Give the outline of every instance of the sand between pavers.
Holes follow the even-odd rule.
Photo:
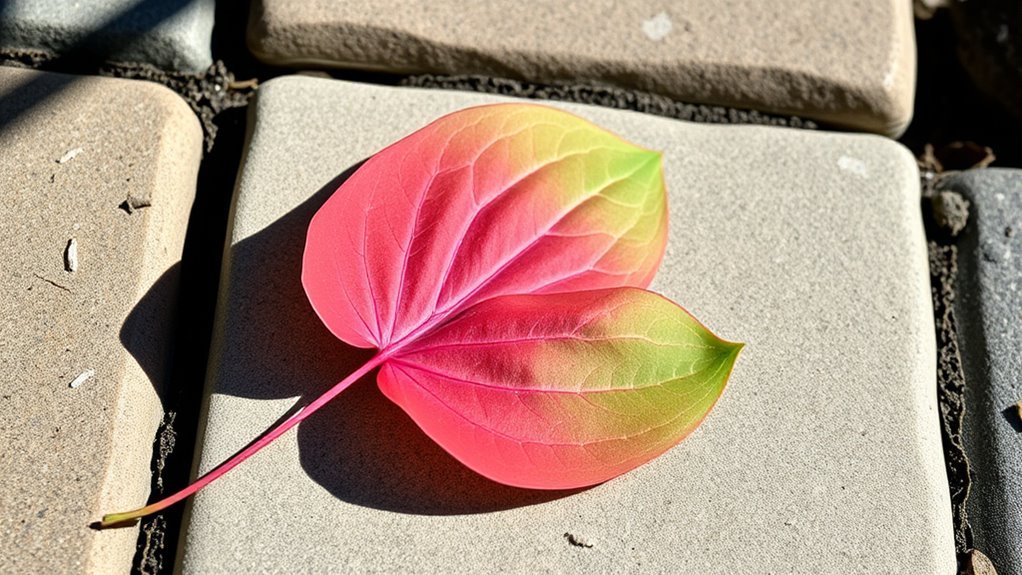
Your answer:
[[[354,385],[328,407],[195,497],[180,565],[186,574],[221,571],[522,572],[873,573],[878,548],[884,550],[885,569],[901,573],[953,573],[955,562],[949,502],[935,401],[935,346],[916,164],[907,149],[884,138],[771,128],[705,126],[596,107],[561,105],[643,146],[664,150],[671,217],[670,245],[653,288],[683,305],[721,336],[748,343],[722,399],[703,425],[683,443],[649,465],[592,489],[570,494],[518,490],[489,483],[450,458],[367,381]],[[312,312],[300,285],[300,263],[308,219],[337,185],[337,177],[382,147],[446,112],[502,99],[472,94],[363,85],[290,76],[263,85],[252,111],[251,138],[238,182],[215,335],[200,470],[209,470],[288,412],[298,396],[310,400],[367,359],[333,338]],[[593,545],[573,546],[564,533]]]

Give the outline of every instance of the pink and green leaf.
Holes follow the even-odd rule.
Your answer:
[[[101,526],[115,525],[164,509],[209,484],[319,409],[355,381],[379,366],[379,388],[446,450],[469,467],[498,482],[529,488],[557,489],[587,486],[611,479],[662,454],[696,428],[721,396],[741,345],[720,340],[675,303],[645,290],[657,270],[667,242],[667,209],[660,154],[632,144],[576,116],[548,107],[529,104],[501,104],[467,109],[445,116],[374,155],[335,192],[310,222],[301,279],[314,310],[335,336],[353,346],[378,348],[378,355],[290,418],[180,492],[138,510],[104,516]]]
[[[656,294],[633,287],[564,294],[503,296],[479,304],[391,356],[380,371],[379,384],[384,394],[404,409],[429,436],[469,467],[495,481],[520,487],[554,489],[581,487],[605,481],[655,458],[684,438],[701,422],[721,395],[741,345],[719,340],[678,305]]]
[[[640,148],[574,115],[539,105],[503,104],[473,108],[445,116],[373,156],[323,205],[310,224],[303,266],[303,283],[314,308],[332,333],[353,346],[387,349],[484,299],[508,294],[565,292],[620,286],[646,287],[659,265],[666,242],[666,201],[659,153]]]

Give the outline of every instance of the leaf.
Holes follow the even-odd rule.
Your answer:
[[[472,469],[499,482],[526,488],[563,489],[598,484],[653,459],[677,443],[698,425],[720,397],[741,345],[725,342],[714,336],[679,306],[657,294],[634,288],[616,288],[568,294],[503,296],[481,303],[392,355],[380,371],[379,386],[385,395],[403,408],[431,438]]]
[[[384,349],[437,325],[453,314],[489,297],[524,293],[553,293],[618,286],[646,287],[656,271],[666,243],[666,201],[659,153],[637,147],[571,114],[539,105],[501,104],[467,109],[444,117],[374,155],[323,205],[310,224],[303,266],[303,284],[317,314],[337,337],[352,345]]]
[[[313,308],[331,332],[353,346],[378,348],[380,353],[304,408],[186,488],[145,508],[104,516],[100,526],[116,525],[161,510],[203,488],[318,410],[354,382],[379,366],[379,387],[452,455],[491,480],[524,487],[548,489],[588,486],[619,475],[663,453],[693,430],[719,399],[741,345],[721,341],[674,303],[644,290],[658,268],[668,238],[661,154],[632,145],[574,115],[539,105],[503,104],[466,109],[442,118],[374,155],[339,188],[310,221],[301,279]]]

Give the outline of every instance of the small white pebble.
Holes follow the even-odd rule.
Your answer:
[[[68,242],[65,252],[65,269],[69,272],[75,272],[78,268],[78,257],[77,242],[75,238],[71,238]]]
[[[86,381],[95,376],[95,369],[87,369],[70,382],[69,387],[74,390],[86,382]]]
[[[846,155],[842,155],[837,162],[839,168],[844,171],[853,173],[861,177],[868,177],[868,169],[866,163],[859,159],[851,157]]]
[[[893,88],[895,84],[895,71],[892,67],[883,77],[882,81],[882,85],[885,89],[889,90]]]
[[[68,162],[72,160],[83,151],[83,148],[75,148],[68,151],[59,159],[57,161],[60,165]]]
[[[661,12],[652,18],[642,22],[642,29],[645,35],[652,41],[657,42],[664,39],[671,31],[673,27],[673,23],[666,12]]]

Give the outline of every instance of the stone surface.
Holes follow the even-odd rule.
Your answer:
[[[136,528],[97,532],[86,526],[104,513],[133,507],[145,500],[149,490],[152,443],[162,412],[156,389],[163,376],[175,279],[201,153],[202,133],[186,103],[164,87],[145,82],[68,76],[0,67],[0,236],[5,240],[0,249],[0,510],[0,573],[127,573],[135,550]],[[130,215],[118,207],[129,195],[148,199],[151,205]],[[75,239],[78,264],[75,272],[66,271],[67,245]]]
[[[73,2],[58,0],[7,0],[0,3],[0,52],[36,52],[59,57],[81,57],[84,52],[114,62],[148,63],[164,69],[198,73],[212,64],[211,45],[215,0],[80,0]]]
[[[335,2],[331,0],[255,0],[249,30],[249,46],[256,55],[269,63],[338,66],[392,71],[455,74],[477,73],[539,81],[576,81],[605,83],[668,95],[682,101],[733,106],[805,117],[848,127],[892,135],[900,134],[911,120],[915,79],[915,46],[911,3],[901,0],[879,0],[871,2],[716,0],[638,0],[633,2],[537,0],[509,5],[477,2],[397,0]]]
[[[966,401],[963,438],[970,465],[972,484],[968,500],[968,518],[973,531],[975,547],[983,551],[1001,572],[1022,573],[1022,425],[1016,405],[1022,398],[1022,217],[1022,170],[986,169],[960,173],[944,184],[944,188],[962,193],[971,203],[970,219],[960,243],[959,273],[956,304],[962,362],[966,380]]]
[[[604,485],[573,493],[518,490],[488,482],[459,464],[434,444],[368,380],[358,383],[321,411],[203,491],[191,504],[181,565],[183,573],[283,570],[434,573],[659,572],[742,573],[790,572],[792,564],[809,573],[872,573],[878,548],[890,559],[885,570],[901,573],[953,573],[955,562],[948,494],[935,402],[935,348],[916,164],[904,147],[883,138],[760,127],[703,126],[633,113],[576,105],[564,106],[639,144],[664,151],[672,221],[668,255],[653,287],[685,306],[721,336],[748,342],[723,398],[698,431],[661,458]],[[199,467],[203,472],[229,456],[293,409],[338,382],[368,356],[334,339],[314,315],[299,281],[307,222],[348,170],[379,149],[446,112],[500,98],[460,92],[372,86],[292,76],[263,84],[254,103],[249,149],[238,179],[215,334]]]

